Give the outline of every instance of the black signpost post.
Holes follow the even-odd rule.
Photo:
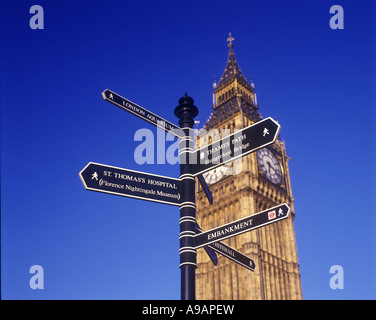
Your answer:
[[[196,251],[194,247],[193,239],[196,234],[196,212],[195,189],[195,179],[192,173],[192,164],[189,163],[189,155],[193,150],[194,142],[192,128],[194,123],[194,119],[198,113],[197,107],[193,104],[194,100],[186,95],[179,100],[179,104],[175,109],[175,114],[179,119],[179,124],[186,135],[179,140],[179,146],[181,192],[182,196],[180,207],[180,232],[179,236],[180,246],[179,253],[180,257],[181,281],[181,300],[195,300],[195,271],[197,266],[196,261]]]
[[[198,178],[210,203],[214,202],[209,187],[201,174],[222,164],[246,155],[274,142],[277,138],[280,128],[279,124],[271,118],[267,118],[207,146],[198,150],[194,151],[195,141],[192,128],[198,112],[193,99],[187,95],[179,99],[179,104],[175,109],[175,114],[179,120],[180,128],[155,114],[108,89],[102,92],[103,99],[115,105],[179,138],[180,179],[177,179],[90,162],[82,170],[79,175],[86,189],[111,194],[178,206],[180,211],[180,218],[179,249],[181,276],[181,300],[195,300],[195,277],[197,249],[203,247],[214,264],[218,263],[216,252],[252,271],[256,268],[254,261],[240,252],[219,241],[288,218],[290,211],[289,206],[285,203],[205,232],[201,230],[196,221],[195,177]]]

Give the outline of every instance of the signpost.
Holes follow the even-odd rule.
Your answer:
[[[280,130],[280,125],[271,118],[269,117],[224,138],[205,147],[196,150],[190,157],[190,163],[194,162],[193,173],[196,176],[228,162],[234,161],[234,160],[244,156],[268,145],[275,142]]]
[[[157,175],[109,166],[91,162],[80,172],[80,177],[86,189],[106,193],[128,197],[163,203],[171,205],[179,206],[181,198],[180,189],[180,180]]]
[[[90,162],[84,168],[79,175],[86,189],[111,194],[178,206],[180,211],[180,232],[179,237],[180,247],[179,251],[181,275],[181,299],[186,300],[195,300],[195,289],[196,249],[204,247],[214,265],[218,263],[216,252],[221,254],[248,269],[253,271],[255,267],[254,261],[240,252],[228,246],[220,241],[267,225],[288,218],[291,208],[285,203],[216,228],[203,232],[199,227],[196,220],[195,177],[198,178],[210,203],[213,204],[213,198],[202,174],[223,164],[232,161],[273,143],[277,139],[281,126],[271,118],[267,118],[196,151],[192,150],[195,143],[192,129],[198,110],[194,103],[193,99],[186,95],[179,100],[179,104],[175,109],[175,114],[179,119],[179,127],[106,88],[102,93],[104,99],[179,138],[180,179],[178,179]]]

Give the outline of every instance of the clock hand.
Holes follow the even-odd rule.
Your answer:
[[[277,172],[277,171],[272,164],[268,161],[267,163],[268,165],[268,169],[267,171],[271,174],[276,174]],[[273,170],[273,172],[270,171]]]

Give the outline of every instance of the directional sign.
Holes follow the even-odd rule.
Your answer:
[[[253,260],[242,253],[221,242],[216,242],[206,246],[223,255],[233,261],[252,271],[254,271],[256,266],[254,260]]]
[[[285,203],[280,205],[252,215],[246,217],[219,227],[210,230],[196,235],[194,238],[194,245],[196,249],[218,241],[244,233],[284,219],[288,218],[290,211],[290,207]]]
[[[217,258],[214,251],[215,251],[235,262],[252,271],[254,271],[256,266],[254,260],[253,260],[240,252],[223,243],[219,241],[203,247],[207,253],[214,264],[217,265]],[[196,233],[199,234],[203,232],[196,222]],[[213,260],[213,256],[215,256],[215,263]]]
[[[193,166],[193,174],[198,175],[214,168],[222,164],[229,162],[246,155],[268,145],[273,143],[276,139],[280,130],[280,125],[275,121],[269,117],[224,138],[210,145],[197,150],[192,153],[190,157],[190,161]]]
[[[148,122],[156,126],[177,137],[183,137],[184,133],[179,127],[173,124],[142,107],[119,95],[108,89],[107,89],[102,92],[103,98],[107,101],[127,111]]]
[[[110,166],[90,162],[79,174],[86,189],[101,192],[128,197],[140,199],[179,206],[181,197],[180,190],[180,180],[172,178],[151,174]]]

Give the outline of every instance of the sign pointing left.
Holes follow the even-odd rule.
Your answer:
[[[106,193],[145,200],[178,206],[180,205],[181,196],[180,191],[180,180],[163,176],[145,173],[101,164],[90,162],[79,174],[82,181],[86,189]]]
[[[110,90],[106,88],[102,93],[103,98],[107,101],[121,108],[150,123],[179,138],[184,136],[184,132],[180,128],[174,124],[164,119],[144,108],[117,94]]]

